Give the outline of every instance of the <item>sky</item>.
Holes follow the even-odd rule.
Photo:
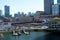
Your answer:
[[[13,16],[13,14],[18,12],[22,12],[26,13],[31,12],[35,13],[37,11],[44,11],[44,0],[0,0],[0,10],[2,10],[4,15],[4,7],[6,5],[10,6],[10,14],[12,14]],[[56,4],[56,0],[54,1]]]

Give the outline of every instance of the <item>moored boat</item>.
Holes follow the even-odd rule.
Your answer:
[[[18,32],[17,34],[14,30],[13,33],[13,35],[16,36],[18,36]]]

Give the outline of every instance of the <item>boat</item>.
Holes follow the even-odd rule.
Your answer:
[[[18,32],[18,35],[21,35],[21,32]]]
[[[27,35],[30,33],[28,32],[23,32]]]
[[[0,38],[3,38],[3,34],[0,34]]]
[[[24,34],[28,35],[29,33],[30,32],[24,31]]]
[[[41,29],[48,29],[48,26],[42,26]]]
[[[13,35],[16,36],[18,36],[18,32],[17,34],[14,30],[13,33]]]
[[[18,33],[13,33],[14,36],[18,36]]]

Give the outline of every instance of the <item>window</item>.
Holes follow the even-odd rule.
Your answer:
[[[4,25],[8,25],[8,23],[4,23]]]

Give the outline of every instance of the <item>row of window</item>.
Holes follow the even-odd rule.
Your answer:
[[[3,25],[8,25],[8,23],[4,23]],[[3,24],[1,23],[0,23],[1,26]]]

